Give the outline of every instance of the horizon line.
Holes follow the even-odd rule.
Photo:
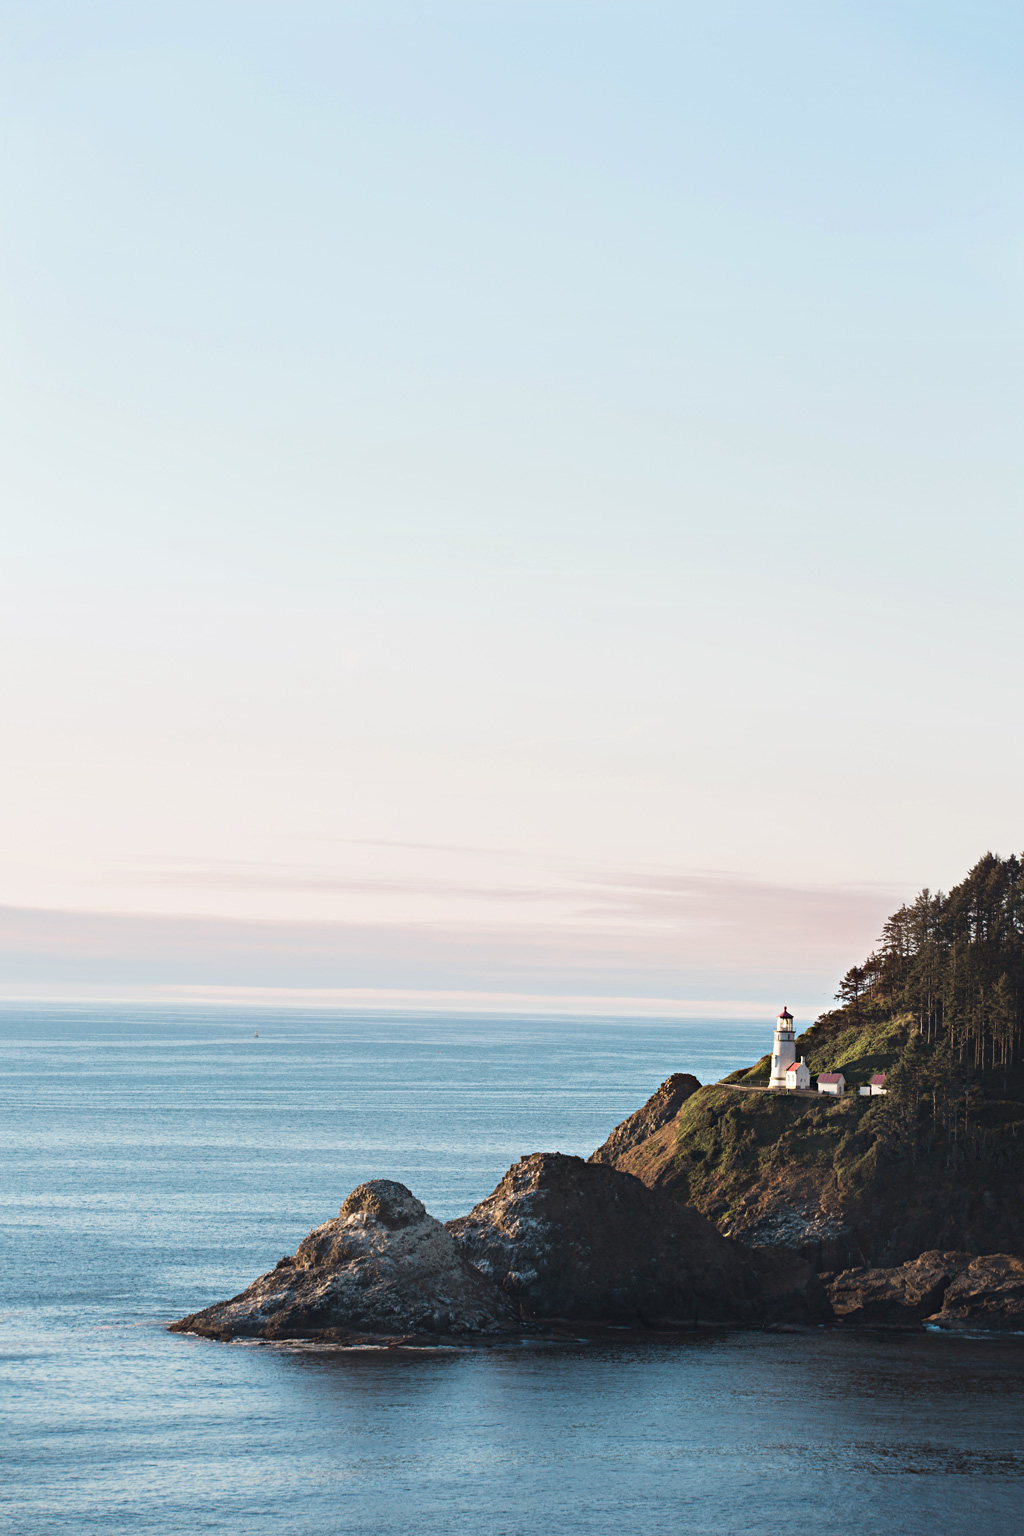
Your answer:
[[[401,1009],[417,1012],[584,1014],[623,1017],[705,1018],[747,1020],[763,1014],[770,1023],[779,1012],[780,1002],[759,999],[673,998],[599,994],[567,994],[425,989],[228,986],[171,984],[146,987],[98,987],[93,991],[78,984],[62,990],[51,987],[0,988],[0,1004],[125,1005],[179,1005],[270,1008],[283,1006],[313,1011],[356,1007],[373,1011]],[[816,1018],[823,1008],[798,998],[788,1004]]]

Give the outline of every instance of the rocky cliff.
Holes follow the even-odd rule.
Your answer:
[[[449,1233],[401,1183],[377,1179],[356,1188],[343,1203],[339,1216],[314,1229],[299,1245],[294,1256],[286,1257],[239,1295],[175,1322],[170,1330],[217,1338],[312,1339],[335,1342],[436,1340],[446,1336],[491,1336],[519,1326],[517,1310],[494,1282],[469,1263]]]
[[[556,1153],[540,1153],[524,1158],[509,1170],[492,1194],[466,1215],[447,1224],[463,1253],[510,1298],[525,1318],[615,1322],[664,1327],[759,1321],[763,1315],[761,1282],[738,1248],[726,1240],[697,1212],[611,1167]]]
[[[767,1061],[687,1095],[671,1120],[638,1142],[631,1128],[643,1123],[648,1106],[623,1123],[596,1154],[660,1192],[694,1205],[724,1233],[748,1248],[785,1250],[820,1270],[899,1265],[929,1250],[1024,1254],[1024,1077],[1020,1071],[967,1072],[939,1048],[925,1044],[906,1018],[892,1018],[862,1002],[856,1009],[836,1010],[796,1041],[815,1072],[839,1067],[853,1084],[882,1069],[888,1073],[889,1094],[867,1099],[851,1093],[840,1099],[762,1091]],[[664,1085],[649,1101],[651,1120],[663,1113]]]
[[[971,1328],[1024,1330],[1024,1260],[1012,1255],[973,1256],[969,1253],[928,1251],[915,1260],[894,1268],[855,1268],[826,1278],[828,1294],[837,1319],[842,1323],[876,1326],[914,1327],[926,1322],[944,1328]]]
[[[646,1144],[674,1121],[683,1103],[702,1086],[700,1081],[690,1073],[676,1073],[668,1077],[644,1105],[615,1127],[603,1145],[589,1157],[588,1162],[606,1164],[635,1172],[625,1161],[634,1150]]]

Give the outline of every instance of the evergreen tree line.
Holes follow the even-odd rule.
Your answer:
[[[920,1033],[913,1033],[894,1067],[886,1074],[887,1095],[872,1100],[870,1114],[881,1139],[900,1157],[908,1157],[915,1164],[919,1152],[932,1152],[941,1141],[945,1143],[947,1169],[962,1168],[969,1159],[1006,1161],[1006,1148],[990,1143],[986,1133],[976,1125],[976,1111],[981,1097],[970,1066],[959,1062],[944,1038],[928,1049]]]
[[[1004,859],[988,852],[949,894],[924,889],[912,904],[905,904],[886,921],[879,945],[862,966],[853,966],[844,978],[837,996],[858,1012],[866,1003],[913,1015],[919,1035],[929,1043],[943,1043],[957,1061],[980,1069],[1013,1066],[1020,1060],[1024,1006],[1024,864],[1015,856]]]

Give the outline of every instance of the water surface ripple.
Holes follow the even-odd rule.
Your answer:
[[[442,1219],[470,1208],[518,1155],[537,1149],[587,1153],[672,1070],[691,1070],[706,1081],[762,1053],[766,1025],[539,1019],[448,1019],[230,1010],[45,1009],[7,1010],[2,1046],[3,1305],[0,1320],[0,1511],[16,1536],[212,1531],[249,1536],[361,1532],[549,1536],[559,1528],[601,1536],[639,1525],[647,1533],[858,1533],[875,1528],[922,1536],[1019,1532],[1024,1491],[1024,1339],[934,1335],[729,1333],[489,1351],[382,1354],[217,1344],[166,1334],[165,1322],[237,1291],[330,1214],[355,1184],[374,1175],[401,1178]]]

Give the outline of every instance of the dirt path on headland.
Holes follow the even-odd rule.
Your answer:
[[[765,1086],[723,1083],[718,1083],[711,1086],[749,1093],[762,1093],[777,1092],[793,1098],[806,1098],[815,1099],[841,1096],[819,1094],[815,1089],[802,1090],[796,1089],[771,1089]]]

